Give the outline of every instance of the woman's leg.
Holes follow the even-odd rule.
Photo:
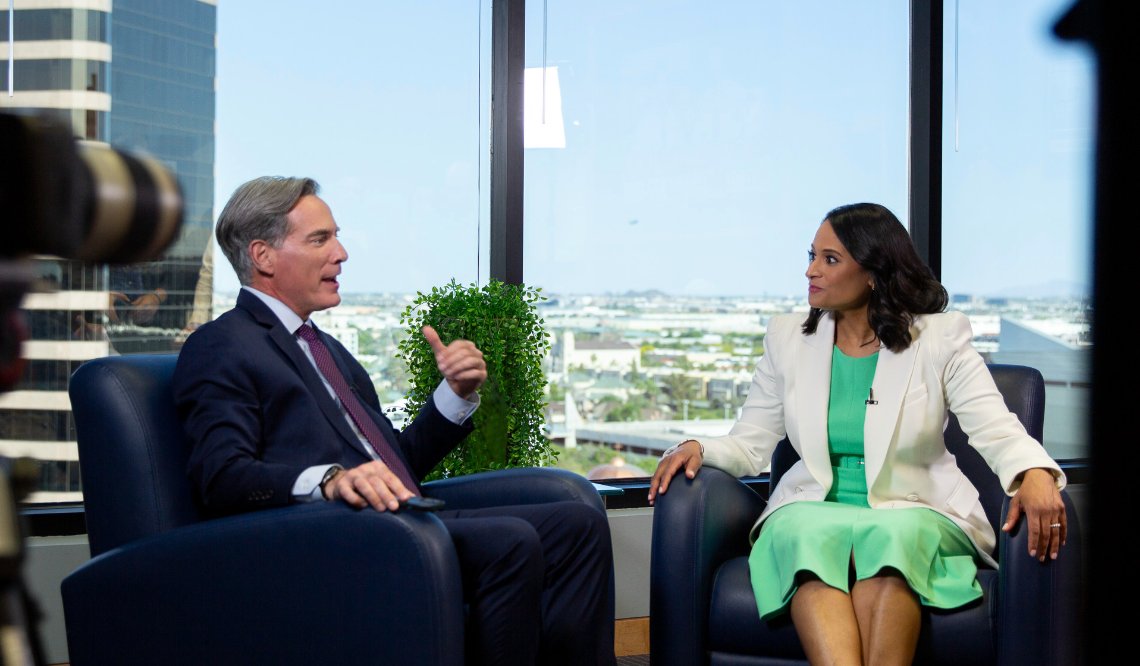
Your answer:
[[[845,592],[815,579],[801,581],[792,598],[790,610],[792,620],[809,661],[814,666],[842,666],[863,664],[859,625],[851,597]]]
[[[911,590],[902,576],[895,573],[886,572],[857,582],[852,586],[851,599],[858,625],[861,629],[862,649],[866,663],[887,666],[895,664],[907,666],[912,663],[917,645],[921,621],[921,608],[917,595]]]

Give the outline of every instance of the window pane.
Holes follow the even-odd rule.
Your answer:
[[[768,315],[806,306],[806,252],[822,216],[834,206],[861,201],[879,201],[907,221],[908,17],[906,3],[785,3],[723,2],[715,7],[695,0],[611,2],[580,0],[528,3],[526,63],[536,73],[528,81],[528,133],[532,145],[551,146],[562,129],[565,147],[530,147],[525,154],[525,280],[551,296],[542,313],[556,342],[551,367],[551,430],[560,441],[593,442],[656,455],[688,434],[725,433],[748,386]],[[544,136],[532,132],[542,118],[564,124]],[[584,465],[605,463],[612,452],[601,452]],[[634,458],[649,472],[652,460]]]
[[[101,11],[66,8],[58,9],[28,9],[15,13],[16,21],[12,24],[15,41],[73,40],[103,42],[107,40],[108,30],[107,14]],[[3,11],[0,15],[0,33],[7,39],[9,27],[9,14]]]
[[[1052,25],[1072,3],[1062,0],[1003,3],[964,0],[946,3],[943,175],[943,280],[953,297],[952,306],[971,316],[978,346],[995,362],[1025,364],[1041,369],[1046,381],[1045,446],[1056,459],[1086,458],[1085,422],[1091,363],[1091,280],[1090,255],[1092,199],[1094,63],[1090,52],[1053,36]]]
[[[219,4],[218,133],[216,215],[238,184],[262,175],[308,176],[317,179],[337,221],[349,256],[341,280],[343,292],[413,292],[444,284],[453,277],[462,282],[476,281],[480,231],[485,230],[486,206],[479,186],[488,186],[486,100],[480,101],[480,86],[489,90],[490,9],[473,2],[444,4],[409,1],[312,3],[293,0],[275,3],[271,12],[256,3],[229,2]],[[225,257],[217,252],[216,291],[233,292],[239,285]],[[315,29],[334,35],[335,48],[310,48]],[[480,262],[484,279],[489,264]]]

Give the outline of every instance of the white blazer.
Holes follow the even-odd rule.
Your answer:
[[[974,349],[968,317],[955,311],[918,317],[911,329],[913,343],[900,354],[881,348],[872,387],[877,404],[867,408],[864,433],[864,454],[869,506],[876,509],[923,507],[935,510],[958,524],[972,541],[980,557],[993,567],[996,536],[980,504],[978,491],[956,465],[955,457],[946,449],[943,437],[949,410],[957,416],[962,429],[1012,497],[1019,485],[1014,478],[1026,470],[1037,467],[1052,469],[1059,489],[1067,483],[1062,470],[1007,408],[980,354]],[[763,520],[776,509],[795,500],[824,501],[833,481],[828,445],[827,423],[835,324],[830,314],[821,317],[815,334],[804,336],[801,329],[806,313],[774,316],[768,324],[764,353],[757,366],[741,416],[726,436],[703,439],[704,463],[740,476],[760,474],[769,464],[774,447],[786,435],[801,458],[781,478],[751,533],[753,541]]]

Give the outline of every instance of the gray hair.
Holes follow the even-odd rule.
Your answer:
[[[219,216],[215,234],[219,245],[233,267],[241,285],[250,285],[253,275],[253,264],[248,252],[249,244],[256,240],[264,241],[273,247],[280,247],[288,233],[288,214],[304,196],[318,194],[319,184],[311,178],[296,178],[277,176],[265,176],[244,183],[235,190]]]

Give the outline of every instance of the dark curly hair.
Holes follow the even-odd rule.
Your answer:
[[[858,264],[873,275],[873,288],[868,306],[869,323],[882,344],[895,353],[906,349],[911,344],[910,327],[916,315],[942,312],[948,304],[948,293],[918,254],[908,231],[891,211],[882,205],[870,203],[857,203],[837,207],[828,212],[823,221],[829,221],[837,237]],[[805,335],[814,333],[824,311],[813,307],[801,328]]]

